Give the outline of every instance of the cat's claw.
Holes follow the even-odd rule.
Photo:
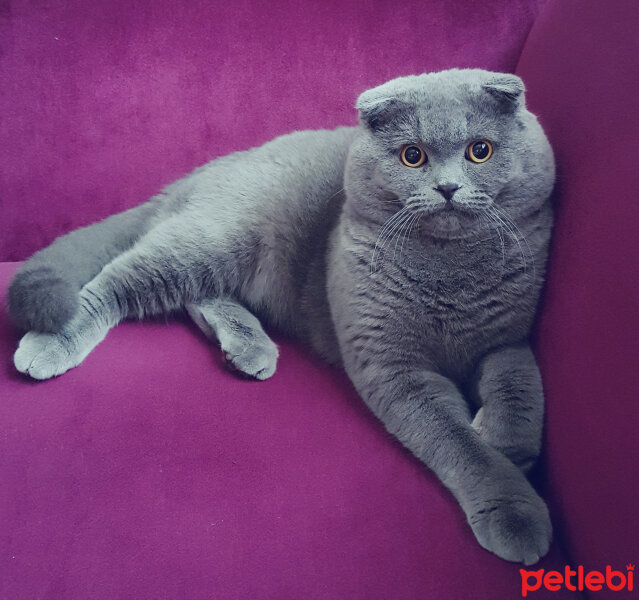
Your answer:
[[[505,500],[490,504],[469,517],[469,522],[479,543],[485,548],[506,560],[531,565],[535,563],[548,552],[552,538],[552,527],[547,509],[542,499],[533,497],[529,499]]]

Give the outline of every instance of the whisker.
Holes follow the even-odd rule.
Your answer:
[[[404,220],[410,216],[410,211],[407,207],[403,207],[401,210],[391,216],[382,227],[379,234],[374,247],[371,259],[371,272],[374,272],[377,266],[376,255],[378,258],[380,252],[389,240],[391,240],[394,232],[397,226],[402,224]]]
[[[324,201],[328,203],[331,200],[336,196],[342,192],[343,192],[345,188],[343,187],[337,190],[337,191],[327,198]]]
[[[393,252],[393,261],[395,261],[398,245],[402,236],[402,231],[405,231],[406,226],[410,221],[412,217],[412,213],[408,218],[403,220],[400,226],[396,231],[393,236],[395,238],[395,242]],[[391,241],[392,244],[392,238]],[[401,257],[401,251],[400,254]]]
[[[502,233],[502,229],[499,222],[493,218],[493,222],[500,241],[501,250],[502,254],[502,264],[505,268],[506,259],[505,258],[505,241]]]
[[[390,232],[387,241],[391,245],[394,238],[397,237],[396,243],[396,247],[399,240],[399,235],[401,235],[401,232],[406,224],[410,219],[412,215],[408,210],[403,216],[401,220],[397,222]]]
[[[400,257],[403,252],[404,242],[405,244],[406,239],[410,239],[415,222],[419,220],[421,218],[421,214],[419,213],[415,213],[412,220],[411,220],[409,225],[407,228],[400,250]]]
[[[392,243],[395,236],[400,234],[404,226],[410,218],[410,214],[408,212],[403,214],[401,219],[397,220],[394,225],[387,233],[384,240],[381,245],[381,249],[388,244],[390,246]],[[396,257],[394,252],[393,259]],[[395,251],[396,253],[396,246]]]
[[[526,259],[526,254],[521,244],[522,240],[525,244],[532,262],[533,272],[533,280],[536,276],[536,268],[533,254],[525,237],[511,217],[493,205],[491,210],[492,216],[500,222],[517,244],[523,261],[524,273],[526,273],[528,263]]]
[[[515,241],[518,245],[523,260],[524,272],[526,272],[527,264],[524,252],[517,235],[511,227],[503,220],[498,212],[491,210],[490,213],[493,218],[502,225],[504,229]]]
[[[406,241],[411,225],[417,217],[416,213],[412,213],[409,219],[405,221],[402,227],[404,230],[404,232],[400,248],[399,257],[401,258],[403,251],[404,245]],[[395,254],[399,240],[401,236],[401,232],[397,238],[395,246],[395,251],[393,257],[395,260]]]
[[[527,239],[521,231],[513,219],[506,213],[502,210],[495,206],[495,209],[507,223],[509,223],[514,230],[519,234],[520,238],[525,244],[527,248],[530,257],[531,257],[534,267],[534,254],[528,243]]]
[[[500,242],[502,257],[502,266],[505,266],[505,244],[501,229],[499,222],[495,220],[492,216],[489,211],[486,211],[480,214],[485,217],[489,228],[494,228],[499,238]]]

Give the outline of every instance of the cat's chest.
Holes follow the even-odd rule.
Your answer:
[[[520,254],[511,247],[500,248],[499,240],[481,240],[476,243],[448,243],[408,246],[391,261],[392,253],[371,268],[372,245],[366,240],[345,236],[335,248],[328,279],[333,317],[343,330],[344,344],[353,343],[360,351],[395,356],[399,351],[406,361],[422,364],[430,361],[443,371],[462,378],[482,355],[495,346],[519,343],[528,333],[534,312],[542,274],[524,263]]]
[[[485,301],[506,301],[512,292],[508,283],[514,280],[511,275],[516,277],[516,266],[510,264],[491,249],[479,246],[460,249],[454,251],[431,247],[421,251],[415,251],[405,257],[403,261],[388,266],[386,273],[389,283],[394,280],[402,286],[408,299],[423,311],[435,315],[441,313],[440,318],[448,315],[453,319],[470,311],[480,309]]]
[[[445,328],[449,330],[465,328],[469,320],[477,321],[490,306],[506,308],[512,295],[512,290],[508,290],[499,273],[489,269],[474,270],[465,268],[461,265],[444,269],[440,264],[427,268],[413,268],[409,265],[398,272],[396,281],[401,281],[408,314],[408,320],[413,326],[426,325],[432,328]]]
[[[497,343],[507,343],[510,336],[520,336],[528,327],[534,308],[534,286],[531,274],[497,256],[472,256],[442,257],[435,254],[429,257],[414,258],[387,272],[388,298],[394,295],[395,301],[388,305],[393,307],[388,314],[387,326],[417,347],[426,347],[430,350],[452,355],[472,349],[479,352]]]

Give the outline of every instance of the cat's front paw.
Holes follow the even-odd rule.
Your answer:
[[[237,340],[227,345],[222,346],[225,358],[232,368],[250,377],[262,380],[270,378],[275,373],[278,356],[278,349],[274,342],[265,335],[252,338],[248,343],[244,340]]]
[[[535,563],[548,552],[552,537],[552,526],[547,508],[542,499],[535,495],[530,494],[522,497],[504,498],[484,502],[480,508],[467,517],[477,539],[482,546],[505,560],[531,565]]]

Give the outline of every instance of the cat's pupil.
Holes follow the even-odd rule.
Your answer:
[[[405,159],[408,163],[413,164],[418,163],[421,159],[422,155],[422,151],[416,146],[412,146],[407,148],[404,155]]]
[[[486,158],[489,152],[489,146],[484,142],[479,141],[475,143],[472,148],[472,152],[475,158],[480,159],[480,160]]]

